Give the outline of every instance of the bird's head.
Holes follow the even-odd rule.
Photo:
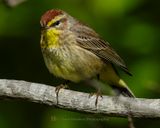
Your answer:
[[[59,36],[69,28],[69,23],[68,18],[69,20],[69,15],[65,12],[61,10],[51,9],[53,10],[50,10],[44,13],[41,18],[40,22],[41,26],[41,43],[42,45],[40,46],[49,47],[53,47],[57,46],[59,40]]]
[[[68,14],[61,10],[57,10],[54,9],[50,10],[44,13],[41,18],[40,22],[42,30],[49,30],[49,29],[55,32],[56,33],[58,33],[63,30],[67,28],[68,26],[68,22],[67,24],[68,20]]]

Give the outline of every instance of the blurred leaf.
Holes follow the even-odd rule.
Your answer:
[[[117,16],[121,16],[125,14],[127,12],[131,10],[136,6],[142,2],[142,0],[128,0],[130,1],[126,0],[92,0],[92,2],[90,2],[94,8],[94,12],[95,11],[99,14],[111,16],[112,17]]]

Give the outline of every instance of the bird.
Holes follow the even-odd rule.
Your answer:
[[[60,9],[52,9],[47,11],[42,15],[40,20],[41,30],[41,35],[40,44],[45,64],[48,69],[50,73],[57,77],[62,78],[67,81],[70,81],[74,83],[77,83],[98,77],[98,80],[105,82],[112,87],[115,91],[124,96],[131,97],[135,97],[133,93],[124,81],[119,75],[116,70],[115,66],[118,67],[128,74],[131,75],[124,61],[117,53],[108,42],[101,38],[101,37],[97,32],[87,25],[81,22],[66,12]],[[59,92],[59,89],[63,87],[62,86],[56,87],[56,91]],[[97,105],[97,100],[96,103]]]

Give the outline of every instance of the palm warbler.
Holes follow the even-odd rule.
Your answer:
[[[112,88],[116,90],[120,93],[125,96],[134,97],[133,93],[131,91],[128,87],[126,83],[117,75],[117,72],[113,66],[115,65],[120,67],[122,69],[127,73],[130,74],[123,60],[122,59],[111,46],[109,43],[100,38],[100,37],[94,30],[87,26],[83,24],[65,12],[61,10],[53,10],[48,11],[42,15],[40,22],[42,28],[41,35],[41,39],[40,43],[45,63],[50,73],[54,74],[56,76],[73,82],[77,82],[82,81],[96,77],[98,74],[100,81],[106,81]]]

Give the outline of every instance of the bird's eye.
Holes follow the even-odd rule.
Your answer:
[[[54,27],[58,26],[60,23],[59,19],[58,21],[55,22],[50,26]]]

